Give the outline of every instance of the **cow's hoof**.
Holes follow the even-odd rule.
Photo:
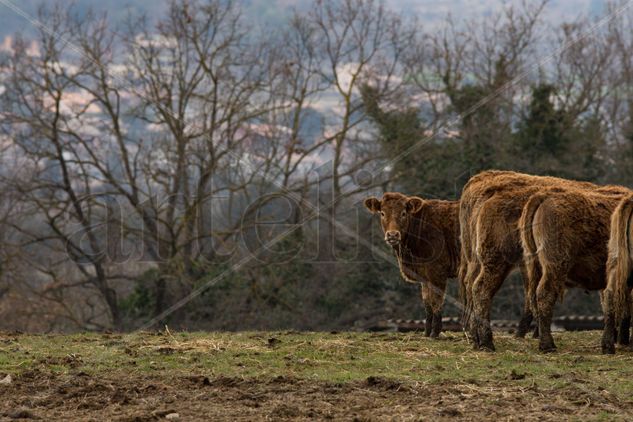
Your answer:
[[[602,345],[602,354],[615,354],[615,346],[613,345]]]
[[[491,345],[481,345],[480,348],[481,351],[492,353],[496,351],[494,345],[490,344]]]
[[[520,323],[517,331],[515,335],[516,338],[525,338],[525,337],[530,330],[530,328],[529,324],[521,323]]]
[[[494,344],[492,340],[487,340],[489,341],[482,341],[479,343],[479,347],[481,351],[490,352],[495,352],[495,348]]]
[[[543,353],[551,353],[556,352],[556,346],[552,344],[546,344],[542,345],[539,345],[539,350]]]

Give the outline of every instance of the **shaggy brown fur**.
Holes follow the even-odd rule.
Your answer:
[[[401,273],[405,280],[412,283],[421,283],[421,296],[426,309],[426,320],[425,335],[437,338],[441,330],[443,306],[447,279],[456,277],[459,260],[459,252],[458,201],[424,200],[416,196],[409,197],[399,193],[388,192],[383,195],[382,200],[372,197],[365,199],[364,204],[370,211],[381,215],[381,224],[386,242],[391,245],[398,260]]]
[[[546,352],[556,350],[550,328],[554,305],[558,299],[562,299],[566,287],[580,287],[587,290],[602,290],[607,286],[605,277],[607,257],[607,247],[611,214],[620,201],[622,194],[606,195],[601,193],[577,190],[550,189],[532,196],[526,204],[519,223],[525,259],[529,273],[528,294],[534,311],[538,316],[540,335],[539,349]],[[614,331],[613,324],[610,329]]]
[[[470,332],[475,348],[495,350],[490,325],[490,312],[492,299],[509,273],[516,267],[521,265],[523,256],[520,235],[517,224],[524,206],[532,195],[549,187],[556,187],[562,189],[578,189],[590,191],[602,191],[606,194],[622,194],[630,191],[621,187],[602,187],[586,182],[580,182],[545,176],[535,176],[507,171],[485,171],[471,178],[463,189],[459,212],[462,246],[462,257],[459,271],[463,298],[465,305],[464,325]],[[526,300],[524,314],[529,314],[529,300]]]
[[[631,291],[633,284],[633,228],[631,224],[631,218],[633,214],[633,194],[626,197],[618,204],[611,217],[610,231],[608,245],[607,272],[607,285],[602,296],[602,302],[604,317],[604,327],[602,343],[602,349],[604,353],[615,353],[614,321],[630,321]]]
[[[426,309],[426,323],[425,332],[427,336],[437,337],[441,330],[441,314],[444,301],[447,278],[456,278],[459,265],[460,244],[459,237],[458,201],[424,200],[418,197],[407,197],[401,193],[384,193],[382,200],[372,197],[365,200],[365,205],[372,213],[381,213],[381,224],[386,242],[391,245],[398,260],[401,273],[406,282],[421,283],[421,296]],[[400,233],[399,242],[392,242],[386,234],[391,231]],[[523,316],[521,324],[529,326],[532,318],[531,314]]]

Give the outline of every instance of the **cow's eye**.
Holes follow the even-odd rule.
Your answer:
[[[401,217],[405,217],[406,215],[406,211],[402,211],[401,213]]]
[[[385,217],[385,213],[381,211],[380,213],[381,217]]]

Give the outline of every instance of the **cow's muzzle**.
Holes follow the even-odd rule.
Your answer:
[[[399,244],[401,240],[401,236],[399,231],[387,231],[385,234],[385,242],[392,246],[395,246]]]

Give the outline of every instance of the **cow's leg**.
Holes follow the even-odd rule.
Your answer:
[[[477,334],[479,342],[479,348],[488,351],[495,351],[490,320],[490,315],[492,300],[510,270],[510,266],[504,265],[502,260],[496,260],[495,264],[489,263],[483,263],[481,271],[474,283],[473,288],[473,314],[474,322],[477,328]]]
[[[433,320],[431,334],[431,338],[437,338],[440,334],[442,326],[442,311],[446,285],[446,279],[439,281],[434,279],[429,281],[429,301],[431,305],[433,316]]]
[[[601,292],[600,296],[603,310],[604,320],[603,334],[601,344],[602,353],[607,354],[615,354],[615,343],[617,339],[618,344],[625,345],[629,345],[630,325],[630,310],[627,311],[621,321],[616,321],[615,316],[613,292],[612,286],[608,285],[606,289]],[[619,322],[619,326],[615,324]]]
[[[615,354],[615,343],[617,335],[615,321],[615,314],[613,305],[613,291],[609,285],[607,288],[600,293],[600,296],[604,319],[603,322],[603,334],[601,343],[602,354]]]
[[[535,321],[535,326],[532,337],[536,339],[540,337],[540,328],[536,295],[537,288],[539,282],[542,277],[540,269],[539,272],[531,277],[535,279],[532,281],[528,281],[528,287],[525,293],[525,304],[531,311],[533,317]]]
[[[543,268],[542,276],[539,282],[536,292],[536,298],[538,313],[538,319],[540,335],[539,344],[539,349],[543,352],[551,352],[557,350],[551,332],[551,325],[554,306],[559,295],[563,288],[566,272],[555,268]]]
[[[524,265],[520,265],[521,272],[524,288],[524,308],[522,316],[519,323],[516,335],[517,338],[524,338],[528,331],[533,320],[533,315],[532,310],[530,305],[529,290],[528,288],[529,284],[528,272]],[[538,333],[538,323],[535,329],[536,338]]]
[[[433,318],[433,323],[431,337],[434,338],[440,337],[439,336],[442,330],[442,312],[441,310],[438,312],[434,313]]]
[[[613,313],[604,313],[604,321],[603,334],[601,344],[602,354],[615,354],[615,342],[616,336],[615,319]]]
[[[618,344],[623,345],[629,345],[630,341],[630,327],[631,317],[629,313],[627,312],[621,321],[618,330]]]
[[[530,310],[525,310],[524,308],[524,312],[519,322],[518,327],[516,334],[516,338],[524,338],[529,330],[533,320],[533,316]]]
[[[425,318],[425,329],[424,334],[427,338],[431,335],[433,320],[433,312],[432,307],[430,302],[429,293],[428,283],[425,282],[420,284],[420,293],[423,304],[424,304],[426,317]]]
[[[632,276],[630,276],[628,281],[629,285],[629,289],[627,289],[627,302],[625,307],[623,310],[624,316],[621,325],[623,325],[626,323],[623,321],[627,321],[630,329],[631,327],[631,318],[633,314],[631,306],[633,305],[631,302],[631,296],[630,285],[633,280]],[[629,342],[627,343],[629,351],[633,351],[633,344],[628,337]],[[624,335],[630,336],[629,329]],[[619,344],[624,345],[626,344],[620,341]],[[624,331],[621,327],[620,331]]]
[[[425,323],[425,336],[427,337],[431,336],[432,329],[433,323],[433,314],[432,309],[429,305],[425,305],[426,316]]]
[[[479,342],[477,328],[473,316],[473,300],[472,287],[479,274],[481,267],[479,263],[471,261],[467,263],[467,265],[463,280],[460,280],[462,291],[462,300],[463,304],[462,315],[462,325],[464,330],[467,334],[475,349],[479,349]]]
[[[616,330],[615,325],[614,316],[611,312],[611,314],[604,314],[604,323],[602,339],[601,344],[602,354],[615,354],[615,348]]]

